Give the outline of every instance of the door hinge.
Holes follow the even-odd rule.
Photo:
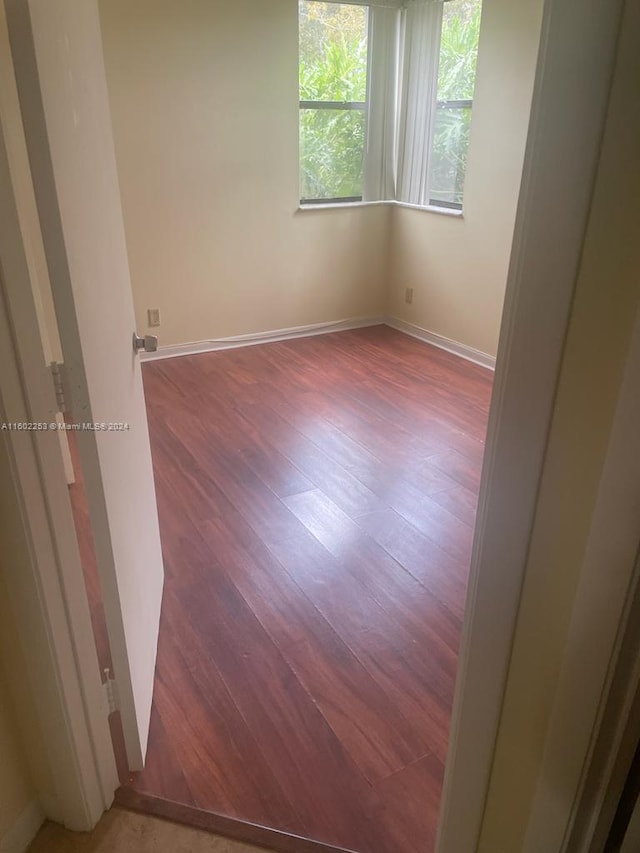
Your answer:
[[[110,669],[106,668],[104,671],[106,678],[102,685],[105,698],[105,706],[107,710],[107,716],[118,710],[120,706],[117,684],[116,680],[112,677]]]
[[[56,399],[56,404],[60,413],[64,414],[70,414],[69,398],[67,390],[66,372],[64,363],[53,361],[49,363],[52,377]]]

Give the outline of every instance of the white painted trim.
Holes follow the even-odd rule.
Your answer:
[[[110,806],[118,781],[106,714],[83,574],[57,431],[25,433],[10,431],[2,433],[9,455],[14,480],[5,487],[15,489],[30,553],[29,572],[8,562],[6,577],[7,590],[20,633],[30,687],[35,701],[55,787],[54,796],[40,799],[47,815],[73,829],[87,830],[93,827],[105,809]],[[2,113],[0,117],[0,366],[0,418],[10,422],[52,422],[56,416],[55,395],[42,344],[13,189],[10,165],[4,142],[3,126],[12,117]]]
[[[396,200],[389,202],[389,203],[399,208],[409,209],[419,211],[451,217],[459,219],[464,219],[464,210],[428,204],[429,205],[423,205]]]
[[[480,493],[443,796],[436,849],[438,853],[458,853],[478,850],[502,705],[541,474],[572,299],[591,202],[615,56],[622,0],[546,0],[531,116],[507,287]]]
[[[640,798],[636,803],[620,849],[620,853],[636,853],[640,848]]]
[[[318,212],[332,210],[343,210],[387,206],[392,202],[382,200],[375,201],[365,201],[335,202],[308,204],[300,203],[297,209],[297,213],[305,213],[314,211]]]
[[[352,208],[359,208],[381,206],[389,206],[398,207],[442,215],[460,219],[464,218],[464,214],[463,210],[452,208],[448,208],[435,205],[422,205],[392,199],[392,200],[365,201],[320,203],[314,204],[300,204],[297,212],[323,211],[332,210],[344,210]]]
[[[340,320],[281,329],[190,343],[162,346],[154,353],[141,353],[141,360],[146,361],[176,357],[267,343],[367,327],[384,324],[386,318],[379,316]]]
[[[204,341],[174,345],[160,346],[155,353],[141,353],[141,361],[151,361],[268,343],[380,325],[385,325],[491,370],[495,369],[495,358],[476,349],[428,331],[420,327],[394,317],[376,316],[314,324]]]
[[[0,840],[0,853],[24,853],[32,842],[45,820],[45,815],[39,802],[35,800],[30,802],[13,825]]]
[[[536,853],[541,850],[565,851],[586,778],[629,619],[637,620],[638,613],[630,614],[629,610],[638,579],[636,557],[640,543],[640,394],[640,315],[638,311],[628,359],[619,395],[607,453],[599,486],[568,635],[565,654],[535,795],[522,853]],[[636,693],[640,671],[637,665],[625,704],[629,709]],[[615,742],[614,732],[607,732],[607,740]],[[603,778],[603,796],[606,789]]]
[[[495,367],[496,359],[492,356],[469,346],[429,331],[421,327],[390,315],[385,320],[386,325],[441,349],[493,371]]]

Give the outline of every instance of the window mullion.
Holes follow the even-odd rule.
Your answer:
[[[330,101],[320,100],[316,101],[306,100],[301,100],[299,103],[300,109],[324,109],[337,110],[341,109],[346,110],[366,110],[366,102],[358,102]]]

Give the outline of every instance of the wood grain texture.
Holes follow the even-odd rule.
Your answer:
[[[492,376],[491,372],[382,326],[354,331],[144,364],[144,377],[166,576],[149,751],[145,771],[128,778],[120,801],[284,851],[326,849],[311,842],[364,853],[428,853],[433,844],[446,751]],[[71,487],[101,661],[109,660],[81,485]]]

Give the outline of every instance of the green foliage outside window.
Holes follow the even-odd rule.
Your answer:
[[[306,1],[300,4],[300,101],[366,102],[367,74],[367,8]],[[300,109],[301,197],[310,199],[358,197],[362,195],[365,134],[365,110],[325,109]]]
[[[368,9],[364,7],[301,0],[299,11],[300,39],[300,101],[365,102],[367,93],[367,29]],[[301,197],[311,199],[357,197],[362,195],[366,126],[364,110],[322,109],[300,109],[300,157]],[[438,100],[472,100],[474,90],[481,5],[481,0],[452,0],[444,5],[438,81]],[[432,200],[461,204],[471,121],[471,108],[447,109],[441,106],[437,109],[431,172],[431,196]]]
[[[481,0],[454,0],[444,5],[442,35],[440,52],[437,97],[439,101],[458,100],[472,100],[474,92],[481,7]],[[440,105],[436,111],[430,181],[430,197],[434,202],[443,201],[458,205],[462,204],[463,191],[471,124],[471,107],[450,109]]]
[[[481,0],[453,0],[444,4],[443,15],[443,23],[438,72],[438,99],[473,99],[477,60],[477,50],[480,24]]]

